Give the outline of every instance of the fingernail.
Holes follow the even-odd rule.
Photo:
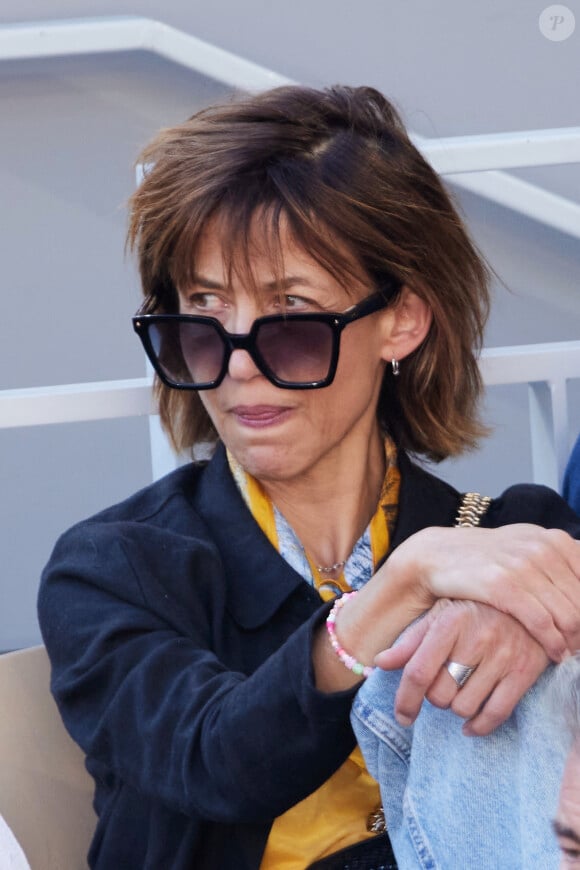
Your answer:
[[[404,714],[397,713],[396,718],[399,724],[405,727],[412,725],[414,720],[410,717]]]

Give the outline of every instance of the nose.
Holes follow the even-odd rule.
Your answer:
[[[228,365],[228,373],[231,378],[235,380],[249,380],[257,376],[261,375],[261,373],[250,355],[246,350],[236,349],[231,353]]]

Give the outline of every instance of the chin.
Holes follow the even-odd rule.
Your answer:
[[[228,448],[247,473],[261,481],[281,481],[293,478],[299,471],[297,462],[290,448],[283,450],[279,447],[253,446],[243,446],[233,445]]]

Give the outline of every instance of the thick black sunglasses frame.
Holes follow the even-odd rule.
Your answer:
[[[292,314],[268,315],[255,319],[248,334],[229,334],[215,317],[179,314],[136,314],[132,319],[133,326],[154,369],[163,383],[172,388],[180,390],[207,390],[217,388],[226,376],[232,351],[238,349],[246,350],[261,373],[275,386],[286,389],[319,389],[330,385],[335,377],[340,349],[340,335],[345,328],[352,323],[387,307],[398,289],[398,285],[373,294],[341,313],[319,312]],[[327,376],[317,380],[304,382],[288,381],[278,378],[261,354],[256,342],[261,325],[279,322],[314,322],[326,324],[332,329],[332,343]],[[189,323],[213,326],[223,343],[223,356],[222,365],[217,377],[208,382],[198,384],[174,382],[163,369],[153,345],[149,332],[150,328],[165,323]]]

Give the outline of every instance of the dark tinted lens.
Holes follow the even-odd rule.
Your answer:
[[[331,363],[333,334],[330,324],[313,321],[288,319],[281,321],[261,324],[256,339],[256,345],[263,359],[279,380],[289,383],[308,383],[323,380],[327,377]]]
[[[222,366],[224,354],[224,345],[216,328],[212,324],[173,321],[153,325],[150,329],[150,338],[160,364],[168,378],[178,384],[205,384],[213,382],[219,376]]]

